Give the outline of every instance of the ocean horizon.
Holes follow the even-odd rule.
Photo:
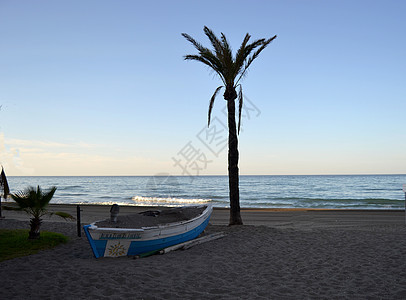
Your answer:
[[[177,206],[210,203],[215,207],[229,207],[228,182],[228,176],[224,175],[188,176],[174,176],[167,174],[161,174],[154,176],[7,176],[11,193],[23,190],[27,187],[40,185],[44,189],[56,186],[57,190],[51,203],[60,204],[90,204],[109,205],[113,204],[141,206]],[[240,175],[240,207],[245,208],[307,208],[342,209],[405,209],[405,194],[402,187],[406,182],[406,174],[389,174],[387,175]]]

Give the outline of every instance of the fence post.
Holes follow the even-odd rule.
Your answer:
[[[403,191],[405,194],[405,224],[406,222],[406,184],[403,184]]]
[[[77,231],[78,237],[81,237],[81,224],[80,207],[81,206],[77,205]]]

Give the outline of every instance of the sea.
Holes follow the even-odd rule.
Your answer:
[[[158,176],[47,176],[40,177],[9,176],[8,181],[11,193],[15,193],[23,190],[29,186],[40,186],[45,190],[56,185],[57,190],[51,203],[70,204],[84,204],[150,206],[167,206],[171,207],[209,203],[216,207],[229,207],[228,176],[173,176],[166,174]],[[405,194],[406,174],[404,175],[332,175],[246,176],[242,175],[239,182],[240,192],[240,207],[245,208],[303,208],[338,209],[405,209]]]

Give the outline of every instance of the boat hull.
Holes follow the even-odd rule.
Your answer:
[[[198,216],[190,220],[151,227],[130,229],[124,228],[99,228],[93,224],[83,226],[84,230],[94,254],[95,258],[104,257],[115,257],[131,255],[139,255],[154,251],[158,251],[167,247],[171,246],[191,240],[200,235],[208,225],[212,211],[212,206],[208,205],[206,209]]]

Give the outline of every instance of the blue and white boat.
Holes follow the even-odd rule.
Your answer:
[[[194,239],[202,233],[208,224],[213,209],[211,204],[202,206],[198,206],[203,208],[199,214],[187,220],[163,224],[159,224],[155,226],[134,228],[117,228],[96,226],[97,222],[83,226],[84,230],[94,254],[95,258],[104,257],[112,257],[140,255],[153,252]]]

